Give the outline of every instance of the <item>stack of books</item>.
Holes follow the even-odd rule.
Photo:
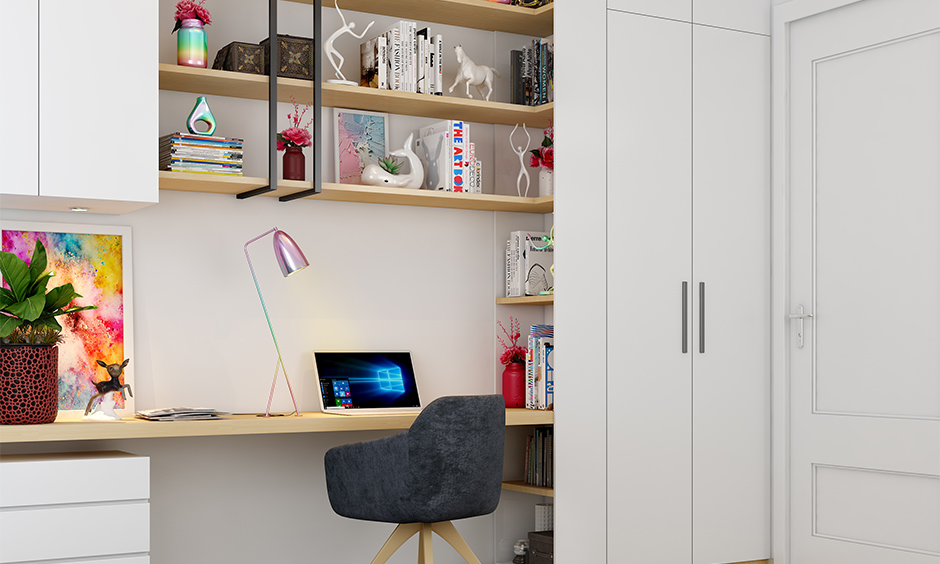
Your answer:
[[[243,163],[243,139],[194,134],[174,133],[160,137],[159,144],[160,159],[159,164],[160,170],[241,176]]]
[[[532,40],[531,46],[527,46],[510,52],[510,81],[511,103],[524,105],[535,106],[554,101],[554,74],[553,70],[554,48],[554,41],[553,37]]]
[[[415,145],[415,151],[425,168],[425,189],[469,193],[482,193],[482,178],[483,162],[476,158],[475,144],[470,141],[470,123],[459,120],[446,120],[418,129]]]
[[[525,484],[541,487],[553,487],[553,427],[536,427],[532,436],[527,436],[526,449]]]
[[[506,297],[534,296],[548,294],[553,291],[554,283],[553,274],[551,269],[554,262],[554,247],[545,241],[549,234],[545,232],[527,231],[516,231],[511,233],[506,245]]]
[[[443,40],[441,35],[433,35],[428,27],[418,29],[415,21],[399,21],[392,25],[383,33],[361,44],[360,48],[361,62],[360,84],[367,87],[436,95],[443,95]]]

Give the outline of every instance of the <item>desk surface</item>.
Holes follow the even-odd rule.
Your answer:
[[[61,420],[46,425],[0,425],[0,444],[35,442],[183,437],[302,433],[374,430],[401,430],[409,428],[417,414],[349,416],[334,415],[317,412],[303,412],[300,417],[286,416],[263,418],[254,414],[226,416],[218,420],[161,422],[129,418],[112,422],[94,422],[75,419]],[[554,420],[554,412],[519,409],[506,409],[506,426],[533,425],[552,425]]]

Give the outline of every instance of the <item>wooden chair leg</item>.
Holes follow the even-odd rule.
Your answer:
[[[446,521],[431,524],[432,530],[451,545],[468,564],[481,564],[480,560],[476,557],[466,542],[450,521]]]
[[[410,523],[406,524],[400,524],[397,526],[373,560],[371,564],[385,564],[392,555],[409,539],[416,534],[422,531],[422,524],[418,523]]]
[[[419,545],[418,564],[433,564],[432,537],[432,524],[428,523],[422,523],[420,526]]]

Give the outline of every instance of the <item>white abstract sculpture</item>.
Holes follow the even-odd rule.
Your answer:
[[[527,131],[525,123],[523,123],[523,130],[526,134],[527,140],[525,147],[519,146],[512,148],[519,158],[520,164],[520,171],[517,177],[517,194],[521,197],[525,195],[526,197],[530,184],[530,180],[527,168],[524,160],[524,156],[528,150],[531,143],[531,137]],[[512,139],[518,127],[517,123],[510,134],[509,141],[512,147]],[[521,189],[521,178],[525,177],[526,188],[524,194]]]
[[[407,158],[410,166],[410,172],[407,174],[395,175],[385,170],[379,165],[372,163],[366,165],[361,176],[361,180],[363,184],[374,186],[385,186],[405,188],[420,188],[424,180],[424,169],[418,157],[414,152],[412,148],[414,134],[412,133],[407,138],[402,149],[390,152],[392,156]]]
[[[454,83],[448,90],[452,93],[454,89],[461,81],[466,82],[466,93],[469,98],[473,99],[469,89],[471,85],[475,86],[481,97],[489,102],[493,89],[493,76],[500,77],[499,73],[493,68],[483,65],[476,65],[465,53],[460,44],[454,47],[459,66],[456,78]],[[480,85],[484,85],[489,89],[486,95],[484,96]]]
[[[333,46],[335,40],[343,34],[348,33],[360,40],[368,31],[375,22],[373,20],[361,34],[357,35],[352,31],[356,26],[355,22],[347,23],[345,18],[338,6],[338,0],[334,0],[335,7],[343,22],[343,26],[328,37],[324,44],[324,49],[335,71],[336,79],[330,79],[326,82],[356,86],[359,83],[347,80],[341,70],[341,68],[344,62],[344,58]],[[334,55],[339,59],[338,63],[334,59]]]
[[[112,392],[102,396],[100,401],[92,413],[82,417],[82,421],[120,421],[122,417],[115,412],[116,404]]]

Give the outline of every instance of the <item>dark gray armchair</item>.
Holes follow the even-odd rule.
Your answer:
[[[408,431],[386,438],[336,447],[325,453],[325,469],[328,492],[333,511],[348,518],[399,524],[372,563],[383,564],[410,537],[419,532],[419,564],[431,561],[431,532],[436,533],[450,543],[468,563],[480,563],[450,521],[488,514],[496,509],[500,497],[505,429],[504,399],[501,395],[443,397],[431,402],[416,419]]]

